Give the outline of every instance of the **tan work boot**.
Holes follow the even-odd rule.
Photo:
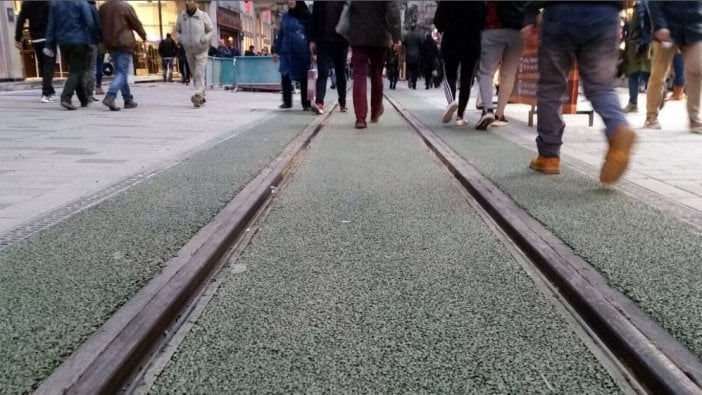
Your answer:
[[[627,169],[630,157],[631,149],[636,139],[636,134],[627,124],[616,129],[614,133],[609,139],[609,146],[600,175],[600,181],[605,184],[611,184],[619,180],[619,179]]]
[[[529,167],[534,170],[541,172],[545,174],[560,174],[560,157],[554,157],[538,155],[532,159]]]

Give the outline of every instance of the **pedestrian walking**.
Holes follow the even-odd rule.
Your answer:
[[[536,139],[538,154],[530,163],[530,168],[546,174],[558,174],[560,170],[560,151],[565,124],[562,117],[562,98],[566,95],[567,79],[575,61],[581,76],[585,94],[606,125],[605,133],[609,145],[599,177],[603,184],[615,183],[627,169],[631,152],[636,136],[627,122],[614,87],[620,33],[619,18],[622,3],[618,1],[587,3],[553,1],[545,3],[539,36],[535,24],[530,24],[524,28],[525,38],[535,46],[539,38],[539,78],[537,92],[538,135]]]
[[[188,64],[192,73],[192,77],[194,84],[195,94],[191,96],[191,101],[196,109],[206,103],[205,90],[205,75],[208,53],[214,33],[214,27],[208,15],[198,8],[197,1],[193,0],[186,0],[185,5],[186,7],[179,17],[176,24],[176,31],[178,34],[178,39],[184,48]]]
[[[86,70],[83,79],[83,85],[85,88],[87,97],[89,101],[100,101],[95,97],[96,83],[96,74],[98,50],[98,46],[102,40],[101,35],[101,31],[98,12],[95,1],[91,0],[87,2],[90,4],[90,9],[93,15],[94,20],[97,21],[96,25],[98,29],[98,40],[95,42],[89,45],[88,51],[86,57]]]
[[[70,1],[56,1],[51,3],[47,30],[46,45],[43,51],[50,57],[54,55],[57,44],[69,66],[69,75],[62,92],[60,102],[61,106],[68,110],[74,110],[78,109],[71,103],[74,92],[79,99],[81,107],[88,107],[89,99],[83,81],[86,70],[86,61],[90,46],[99,41],[98,22],[95,18],[87,1],[72,0]]]
[[[399,4],[395,1],[351,1],[349,11],[349,21],[350,31],[346,38],[352,48],[353,98],[354,110],[356,118],[355,128],[362,129],[367,127],[366,118],[368,114],[367,89],[367,80],[370,75],[371,92],[370,103],[370,122],[377,123],[384,110],[382,102],[383,98],[383,81],[382,70],[390,46],[396,51],[401,50],[401,25]]]
[[[338,96],[339,112],[347,112],[346,99],[346,80],[345,73],[348,44],[345,38],[338,34],[335,29],[344,6],[344,1],[314,1],[312,8],[312,16],[310,30],[310,54],[316,58],[318,73],[316,84],[316,92],[315,103],[311,110],[318,114],[323,114],[327,80],[330,75],[330,70],[335,70],[335,80],[332,78],[332,88],[336,87]]]
[[[420,70],[421,50],[423,39],[422,34],[418,32],[416,24],[412,24],[409,31],[405,36],[403,42],[403,46],[405,53],[405,58],[407,74],[408,86],[411,89],[416,89],[416,84]]]
[[[433,87],[433,76],[436,71],[437,66],[440,56],[441,56],[437,45],[431,35],[427,33],[421,47],[420,66],[421,67],[425,82],[425,89],[429,89]]]
[[[176,54],[177,50],[177,46],[175,42],[172,38],[170,33],[167,33],[166,38],[162,40],[159,44],[158,51],[160,56],[162,60],[163,76],[163,82],[172,82],[173,78],[173,73],[174,61]]]
[[[687,95],[687,110],[689,122],[689,130],[694,133],[702,133],[702,120],[699,115],[700,110],[702,87],[702,2],[696,1],[681,1],[677,2],[657,1],[648,1],[654,33],[653,54],[651,74],[647,96],[647,119],[644,127],[656,129],[661,129],[657,117],[663,98],[664,85],[671,62],[678,49],[682,54],[684,63],[685,81],[685,91]]]
[[[288,10],[283,16],[275,46],[274,61],[279,61],[279,70],[281,77],[283,102],[279,108],[288,109],[292,107],[293,80],[300,84],[301,106],[306,111],[311,109],[311,98],[307,97],[307,74],[311,63],[309,37],[309,31],[311,20],[311,14],[305,2],[301,1],[287,0]]]
[[[442,35],[440,52],[444,63],[444,90],[448,104],[442,116],[442,123],[449,123],[456,112],[456,125],[461,126],[465,124],[463,116],[469,99],[470,91],[476,65],[480,57],[480,35],[485,22],[485,2],[440,1],[435,12],[434,23],[437,29]],[[458,101],[455,100],[457,90],[460,87]],[[459,71],[460,67],[460,86],[457,86]]]
[[[624,57],[624,71],[628,78],[629,99],[624,111],[628,113],[638,112],[638,95],[642,86],[647,84],[651,66],[651,30],[650,17],[643,1],[636,1],[632,14],[625,26],[624,33],[625,48]]]
[[[95,88],[94,95],[104,95],[105,93],[101,87],[105,64],[104,62],[106,51],[104,45],[101,41],[97,46],[96,51],[95,79]]]
[[[393,49],[388,51],[388,55],[385,66],[387,75],[389,82],[389,88],[395,90],[397,82],[399,78],[399,52]]]
[[[120,109],[115,103],[117,92],[121,93],[124,103],[124,109],[136,108],[137,104],[133,99],[128,82],[129,65],[133,62],[133,53],[137,47],[137,43],[133,33],[134,31],[146,42],[146,33],[132,6],[123,0],[108,0],[99,7],[99,15],[102,27],[103,41],[106,49],[109,53],[114,67],[113,79],[103,101],[104,105],[112,111],[119,111]]]
[[[673,90],[671,94],[666,100],[675,100],[673,101],[682,100],[685,98],[684,90],[685,82],[685,72],[684,61],[681,53],[679,52],[674,55],[672,63],[672,69],[674,74],[673,79]]]
[[[49,56],[43,51],[46,41],[46,32],[49,16],[49,1],[23,1],[17,18],[15,36],[15,46],[22,51],[23,30],[26,22],[29,21],[29,31],[32,48],[35,52],[35,57],[38,64],[38,73],[42,80],[42,95],[40,99],[41,103],[48,103],[56,100],[55,93],[52,83],[56,61],[56,56]]]
[[[479,93],[483,109],[481,117],[474,127],[479,130],[485,130],[490,126],[502,126],[509,123],[504,114],[505,109],[511,95],[523,48],[522,43],[521,30],[524,26],[524,17],[529,3],[517,1],[487,1],[486,8],[485,30],[481,34],[481,52],[479,64]],[[499,85],[497,105],[496,110],[493,103],[493,92],[495,76],[499,69]]]
[[[187,57],[184,48],[180,42],[177,45],[177,51],[178,63],[179,71],[181,75],[181,82],[187,86],[190,82],[191,76],[190,69],[187,61]]]

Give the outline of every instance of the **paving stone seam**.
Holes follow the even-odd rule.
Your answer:
[[[632,302],[609,299],[617,292],[606,286],[604,279],[592,280],[602,276],[594,270],[590,276],[584,276],[580,268],[590,266],[537,221],[524,212],[504,193],[483,176],[420,121],[402,107],[397,100],[386,96],[389,100],[440,159],[480,203],[493,215],[497,214],[496,219],[511,236],[515,243],[526,249],[526,253],[538,269],[544,271],[582,316],[593,321],[600,330],[600,337],[618,351],[619,357],[629,364],[629,369],[634,369],[641,384],[654,390],[678,393],[698,393],[702,390],[696,382],[685,374],[702,371],[699,360]],[[659,344],[664,344],[671,348],[661,349]]]

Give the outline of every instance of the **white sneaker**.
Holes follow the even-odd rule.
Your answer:
[[[57,97],[55,95],[51,95],[48,97],[50,102],[54,102],[57,101]]]
[[[43,103],[49,103],[51,101],[49,97],[44,95],[42,95],[40,100],[42,104]]]
[[[444,113],[443,114],[441,119],[443,124],[449,123],[451,120],[455,111],[456,111],[458,107],[458,102],[454,101],[448,105]]]
[[[456,121],[456,126],[462,126],[466,123],[465,122],[463,119],[464,118],[457,118]]]

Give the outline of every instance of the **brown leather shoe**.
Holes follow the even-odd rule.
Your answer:
[[[601,170],[600,177],[600,181],[605,184],[611,184],[619,180],[619,179],[627,169],[630,157],[631,149],[636,139],[636,135],[632,129],[628,126],[621,126],[615,130],[614,134],[609,139],[609,147],[605,157],[605,161]]]
[[[545,156],[539,155],[532,159],[529,167],[534,170],[541,172],[545,174],[560,174],[560,157]]]

